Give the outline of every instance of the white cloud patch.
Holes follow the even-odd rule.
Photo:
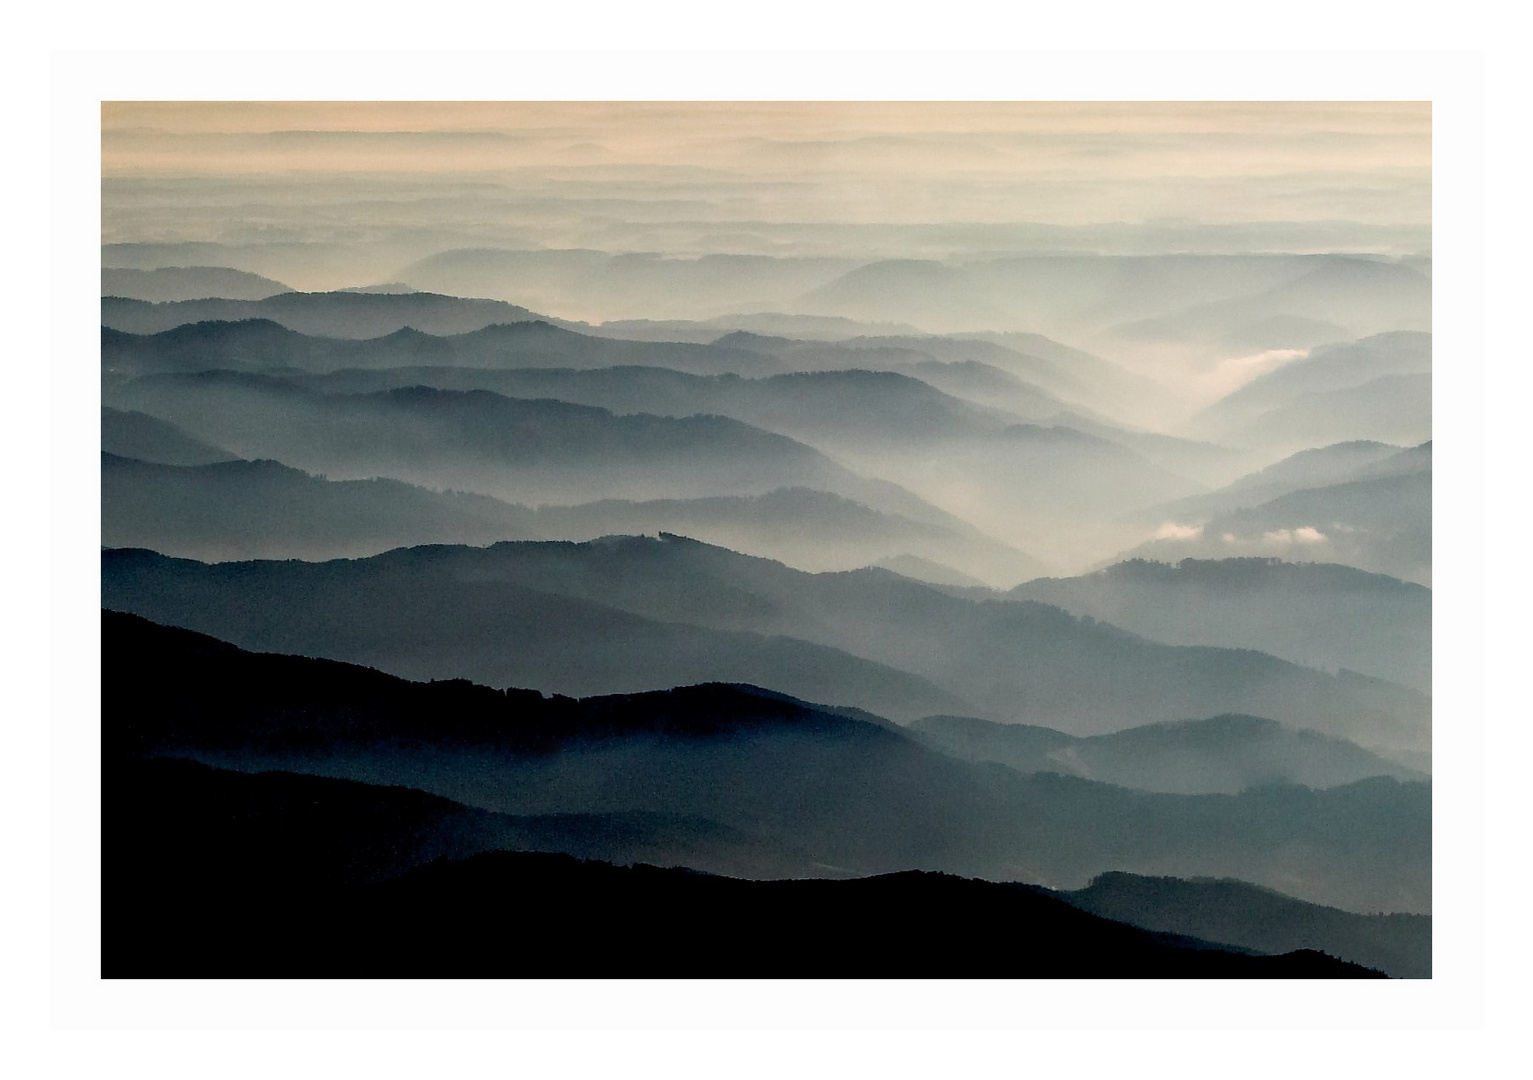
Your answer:
[[[1202,535],[1204,528],[1200,525],[1186,525],[1168,521],[1160,526],[1153,535],[1153,539],[1160,540],[1170,539],[1175,540],[1185,540],[1196,539]]]
[[[1199,381],[1199,388],[1205,395],[1216,398],[1229,394],[1255,379],[1293,361],[1307,356],[1309,351],[1305,349],[1271,349],[1253,354],[1220,360],[1213,369],[1204,374]]]
[[[1237,542],[1237,538],[1234,533],[1227,532],[1222,534],[1221,538],[1225,544],[1233,544]]]
[[[1270,531],[1263,534],[1263,540],[1269,544],[1284,546],[1296,543],[1309,544],[1325,542],[1328,538],[1324,533],[1312,526],[1303,526],[1292,529],[1287,528]]]

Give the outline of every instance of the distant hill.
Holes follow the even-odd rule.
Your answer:
[[[427,334],[461,334],[496,324],[523,322],[541,318],[528,309],[494,300],[467,299],[424,292],[401,294],[342,292],[313,293],[287,292],[257,300],[205,299],[157,303],[115,298],[102,298],[102,326],[139,335],[160,333],[178,326],[202,322],[265,319],[300,333],[338,338],[369,338],[390,334],[408,327]]]
[[[149,270],[120,268],[103,268],[101,272],[101,296],[123,298],[157,303],[214,298],[255,301],[293,290],[281,283],[253,273],[221,267],[167,267]]]
[[[879,569],[813,575],[677,537],[613,538],[586,544],[510,543],[478,548],[417,548],[349,562],[200,564],[131,551],[103,553],[103,604],[256,648],[327,656],[372,665],[413,678],[467,677],[494,685],[530,685],[575,695],[704,681],[749,682],[811,700],[857,706],[898,720],[943,713],[1043,724],[1083,736],[1151,722],[1232,713],[1263,715],[1375,747],[1429,749],[1429,703],[1416,691],[1351,674],[1327,675],[1251,651],[1161,645],[1032,601],[966,599]],[[912,695],[907,701],[896,688],[896,670]],[[935,696],[966,704],[928,707]]]
[[[1313,344],[1316,324],[1335,324],[1348,338],[1395,329],[1430,330],[1430,279],[1409,266],[1343,255],[1071,255],[1004,256],[949,263],[919,260],[888,260],[860,266],[804,295],[797,308],[808,313],[839,314],[862,320],[905,319],[933,332],[986,330],[1040,332],[1057,337],[1113,326],[1119,339],[1174,338],[1191,343],[1249,346],[1256,339],[1267,348],[1293,346],[1296,332],[1305,345]],[[1275,339],[1269,335],[1285,326],[1287,333]]]
[[[236,460],[233,454],[189,435],[167,422],[140,412],[125,411],[104,406],[101,411],[102,425],[102,452],[120,457],[177,466],[195,466]]]
[[[1167,643],[1253,648],[1308,666],[1326,669],[1346,668],[1429,692],[1431,680],[1431,591],[1420,585],[1337,565],[1283,562],[1277,559],[1243,558],[1216,560],[1186,559],[1175,565],[1135,560],[1076,578],[1032,580],[1011,590],[1012,597],[1046,602]]]
[[[1427,586],[1431,586],[1431,529],[1432,477],[1429,469],[1289,492],[1262,504],[1218,514],[1195,527],[1174,529],[1172,535],[1145,542],[1119,558],[1172,562],[1185,558],[1280,557],[1290,560],[1337,563]]]
[[[388,479],[329,481],[271,461],[228,461],[188,468],[153,463],[102,453],[102,543],[109,546],[153,548],[166,553],[216,561],[256,557],[321,559],[371,555],[397,547],[440,542],[486,544],[505,539],[541,537],[534,512],[479,495],[431,491]]]
[[[412,386],[371,394],[319,394],[289,380],[227,371],[194,375],[145,377],[126,384],[113,396],[119,402],[164,418],[247,459],[271,459],[335,479],[393,478],[428,488],[466,490],[513,502],[571,504],[611,498],[666,499],[762,494],[781,487],[805,487],[830,491],[882,511],[972,533],[972,528],[893,484],[858,475],[799,442],[722,417],[616,416],[605,410],[546,400],[511,399],[486,391],[455,392]]]
[[[1398,978],[1431,978],[1432,966],[1431,916],[1424,915],[1361,915],[1298,901],[1280,893],[1236,881],[1150,878],[1116,872],[1099,876],[1085,889],[1056,895],[1098,915],[1156,931],[1187,935],[1273,954],[1306,948],[1379,970]]]
[[[1424,774],[1385,760],[1346,741],[1252,717],[1224,716],[1208,719],[1153,724],[1086,738],[1075,738],[1045,728],[1000,724],[972,718],[927,717],[911,726],[930,746],[964,760],[997,762],[1025,773],[1056,772],[1131,788],[1181,794],[1235,793],[1266,784],[1299,784],[1314,788],[1335,787],[1378,776],[1414,781],[1428,778]]]
[[[1306,359],[1294,361],[1254,380],[1204,410],[1189,423],[1189,431],[1206,438],[1294,449],[1355,440],[1415,444],[1431,438],[1431,334],[1401,331],[1314,349]]]
[[[1417,471],[1430,465],[1430,443],[1414,456],[1401,456],[1406,447],[1367,440],[1353,440],[1299,451],[1257,471],[1240,477],[1221,488],[1153,508],[1160,520],[1206,520],[1216,514],[1256,506],[1291,492],[1370,478],[1383,468],[1388,473]]]
[[[248,771],[274,768],[415,788],[518,820],[469,821],[450,812],[438,827],[389,826],[420,838],[400,847],[374,844],[353,873],[380,875],[421,844],[486,844],[511,834],[554,839],[553,824],[562,815],[571,844],[660,846],[665,862],[696,866],[695,857],[754,867],[752,874],[804,873],[834,877],[921,868],[1075,888],[1104,870],[1236,877],[1271,884],[1283,879],[1297,895],[1358,910],[1424,910],[1430,903],[1430,786],[1379,779],[1320,792],[1294,786],[1262,788],[1236,796],[1154,795],[1056,775],[1025,777],[1001,766],[968,764],[926,748],[876,716],[813,705],[755,688],[714,684],[575,701],[518,690],[501,692],[459,681],[411,684],[372,670],[321,660],[246,653],[205,637],[109,612],[103,614],[103,745],[107,760],[173,755]]]
[[[490,324],[462,332],[427,333],[409,326],[359,338],[291,329],[275,311],[229,321],[215,319],[187,323],[151,333],[127,333],[107,325],[102,332],[103,369],[131,374],[163,372],[198,372],[216,368],[245,371],[292,368],[321,372],[350,368],[378,369],[429,366],[505,370],[524,368],[568,368],[580,370],[626,365],[647,365],[697,373],[777,373],[782,366],[755,352],[718,346],[624,341],[594,337],[533,318]],[[372,301],[399,297],[367,297]]]
[[[917,551],[954,560],[1004,584],[1036,576],[1042,565],[1020,551],[965,533],[880,512],[828,492],[784,487],[756,496],[724,496],[640,502],[612,500],[569,506],[526,507],[479,495],[435,491],[389,479],[329,480],[269,461],[232,461],[203,468],[173,468],[102,454],[102,542],[108,546],[148,548],[166,554],[205,560],[357,557],[424,543],[484,544],[511,539],[586,541],[609,535],[673,532],[813,571],[850,569]]]
[[[1114,329],[1119,336],[1137,340],[1190,340],[1218,345],[1226,349],[1254,352],[1268,349],[1305,348],[1387,331],[1429,331],[1431,326],[1431,279],[1405,264],[1333,255],[1313,259],[1303,273],[1277,286],[1249,295],[1196,303],[1168,315],[1121,324]]]
[[[884,559],[876,564],[879,568],[886,569],[910,578],[927,583],[963,588],[983,587],[984,583],[943,564],[911,554],[905,553]]]
[[[598,335],[634,340],[706,343],[717,340],[724,332],[743,331],[807,340],[837,341],[872,333],[895,334],[920,334],[917,328],[901,323],[870,324],[835,316],[804,316],[765,312],[720,316],[702,321],[637,319],[608,321],[590,326],[587,332]]]
[[[438,253],[399,269],[397,276],[415,287],[460,295],[496,297],[530,304],[570,318],[669,320],[707,319],[741,311],[790,311],[795,297],[857,264],[853,259],[712,254],[696,257],[576,250],[457,249]]]

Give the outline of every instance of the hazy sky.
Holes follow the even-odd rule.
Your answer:
[[[899,255],[916,225],[1036,225],[1078,227],[1115,223],[1224,227],[1240,223],[1311,223],[1272,239],[1274,248],[1317,251],[1337,246],[1421,249],[1430,226],[1431,109],[1423,103],[103,103],[103,241],[397,243],[416,253],[438,246],[592,247],[694,253],[710,250]],[[1019,247],[1041,242],[1003,233],[977,239],[945,234],[921,241],[960,255],[966,246]]]

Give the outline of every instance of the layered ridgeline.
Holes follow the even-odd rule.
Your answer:
[[[295,294],[259,304],[130,305],[104,300],[102,343],[104,369],[114,373],[292,368],[314,371],[391,368],[424,365],[494,370],[537,368],[587,370],[618,366],[648,366],[701,375],[729,373],[750,376],[836,370],[890,371],[918,378],[953,394],[1034,421],[1070,412],[1097,423],[1119,414],[1133,415],[1169,398],[1170,390],[1112,363],[1037,335],[860,335],[832,342],[712,328],[702,338],[682,332],[675,341],[652,332],[630,339],[605,328],[538,318],[520,308],[471,306],[452,310],[467,330],[427,332],[422,323],[449,324],[446,318],[421,319],[423,307],[448,306],[451,297],[365,297],[375,324],[389,330],[360,339],[343,331],[351,325],[339,316],[321,318],[331,303],[342,313],[357,305],[356,294]],[[162,315],[158,320],[120,317],[132,313]],[[334,325],[337,332],[312,329]]]
[[[1294,450],[1350,440],[1367,440],[1412,445],[1431,439],[1431,334],[1418,332],[1392,332],[1312,350],[1305,359],[1293,361],[1248,383],[1195,416],[1188,427],[1201,436],[1252,445]]]
[[[626,866],[496,848],[520,831],[521,821],[404,789],[268,772],[252,776],[174,761],[108,762],[104,772],[102,971],[104,978],[357,977],[905,977],[1377,977],[1384,972],[1304,947],[1277,955],[1144,930],[1102,918],[1035,888],[912,871],[843,881],[751,881],[646,865]],[[393,878],[366,880],[379,852],[397,865],[400,853],[473,847],[478,842],[491,850],[414,866]],[[915,925],[899,913],[914,909],[926,916]]]
[[[1407,449],[1362,441],[1304,451],[1217,492],[1159,507],[1139,518],[1147,525],[1157,518],[1161,523],[1152,539],[1129,551],[1131,556],[1170,563],[1184,558],[1219,559],[1235,556],[1277,556],[1288,560],[1337,563],[1429,586],[1431,578],[1431,442]]]
[[[335,479],[387,477],[437,489],[467,490],[515,502],[569,504],[607,498],[647,499],[760,494],[782,487],[803,486],[830,491],[878,509],[945,526],[962,526],[957,520],[890,482],[861,476],[800,442],[723,417],[627,415],[551,400],[512,399],[486,391],[447,391],[418,386],[368,394],[322,394],[270,376],[208,371],[199,375],[145,377],[126,385],[116,397],[248,459],[269,459]]]
[[[148,269],[104,267],[101,272],[101,296],[136,300],[157,303],[214,298],[255,301],[293,290],[279,282],[250,272],[211,266],[188,266]]]
[[[1079,566],[1133,544],[1143,533],[1125,514],[1201,490],[1202,485],[1181,473],[1227,479],[1243,459],[1220,447],[1135,431],[1078,412],[1041,390],[1028,411],[1045,422],[1028,422],[991,404],[948,394],[906,373],[869,369],[823,370],[745,378],[736,374],[792,369],[803,352],[749,347],[616,341],[575,334],[542,323],[520,323],[442,339],[409,332],[364,342],[304,337],[270,322],[196,324],[146,338],[106,332],[103,356],[107,401],[171,420],[250,458],[269,458],[340,479],[382,475],[428,486],[464,488],[515,502],[571,503],[603,498],[651,499],[764,493],[760,479],[719,472],[708,485],[685,485],[685,464],[652,462],[669,483],[633,477],[645,450],[621,430],[648,424],[654,440],[683,444],[723,418],[791,439],[868,478],[898,485],[928,504],[924,519],[911,500],[897,501],[804,471],[770,485],[820,488],[905,517],[952,526],[956,519],[1056,565]],[[455,424],[495,429],[537,463],[536,477],[491,464],[502,484],[486,485],[484,464],[462,459],[463,432],[430,429],[447,421],[446,402],[459,402]],[[923,375],[968,364],[912,351],[927,338],[892,348],[868,341],[836,344],[818,363],[888,365],[890,352]],[[595,413],[556,408],[553,400],[608,411],[606,442],[622,444],[617,467],[601,467],[605,487],[562,486],[591,441]],[[1008,351],[981,341],[943,341],[948,348],[927,347],[938,356]],[[290,369],[364,363],[370,366],[305,377]],[[722,467],[730,451],[715,443],[691,451]],[[737,454],[764,465],[770,455],[757,442]],[[350,455],[314,445],[331,429]],[[410,443],[368,454],[361,441]]]
[[[1239,881],[1154,878],[1114,872],[1097,877],[1086,889],[1057,895],[1086,910],[1150,930],[1194,936],[1275,954],[1298,948],[1314,949],[1403,978],[1431,978],[1432,948],[1430,916],[1410,914],[1358,914],[1307,903]]]
[[[174,425],[143,413],[103,407],[101,411],[101,438],[103,454],[172,466],[196,466],[236,460],[235,456],[207,442],[194,438]]]
[[[1241,712],[1322,731],[1386,752],[1421,753],[1429,748],[1429,701],[1406,687],[1345,672],[1326,674],[1253,651],[1165,645],[1035,602],[965,598],[879,569],[813,575],[680,537],[616,537],[590,543],[501,543],[488,548],[434,547],[400,550],[364,560],[312,564],[263,562],[210,565],[130,549],[103,553],[103,605],[217,636],[249,648],[322,656],[373,665],[409,678],[469,678],[492,685],[524,685],[578,696],[705,681],[750,682],[809,700],[856,706],[904,721],[940,713],[1047,725],[1080,736],[1148,723]]]
[[[1175,564],[1134,560],[1071,579],[1040,578],[1015,587],[1009,595],[1056,605],[1077,615],[1090,616],[1160,642],[1189,645],[1220,645],[1255,649],[1315,668],[1345,668],[1430,692],[1431,677],[1431,591],[1424,586],[1337,565],[1285,562],[1274,558],[1214,560],[1187,559]]]
[[[1042,566],[1025,554],[965,529],[948,528],[874,510],[841,496],[806,488],[780,488],[758,496],[718,496],[681,500],[608,500],[572,506],[527,507],[475,494],[436,491],[388,479],[334,481],[269,461],[223,461],[193,468],[163,465],[102,453],[102,543],[110,547],[140,547],[205,561],[300,558],[313,560],[374,555],[394,548],[433,543],[487,544],[508,539],[565,539],[583,541],[615,534],[653,534],[670,529],[735,550],[768,557],[811,571],[844,570],[880,563],[915,577],[979,583],[950,564],[1001,582],[1034,576]]]
[[[424,791],[460,804],[458,808],[379,792],[325,791],[293,781],[246,783],[243,798],[269,804],[283,788],[355,818],[374,817],[381,835],[342,862],[363,880],[387,879],[410,862],[516,845],[628,860],[640,851],[669,864],[759,876],[849,876],[919,869],[1072,888],[1111,868],[1146,874],[1237,877],[1352,911],[1427,911],[1430,903],[1430,786],[1381,777],[1326,790],[1279,784],[1232,796],[1155,794],[1049,773],[1026,776],[1001,765],[968,763],[940,753],[871,715],[827,708],[749,687],[714,684],[582,701],[462,682],[408,683],[377,671],[321,660],[247,653],[206,637],[108,612],[103,615],[103,733],[107,761],[171,756],[244,772],[274,769]],[[162,770],[180,785],[213,783],[205,774]]]
[[[1025,774],[1052,772],[1143,790],[1182,794],[1237,793],[1269,784],[1300,784],[1314,788],[1336,787],[1381,775],[1409,781],[1426,780],[1426,775],[1373,754],[1345,740],[1251,716],[1228,716],[1147,725],[1080,739],[1049,728],[950,716],[931,716],[912,723],[911,731],[929,746],[962,760],[1003,764]]]
[[[770,311],[912,324],[938,334],[974,330],[1039,331],[1072,340],[1088,333],[1112,345],[1183,342],[1228,356],[1280,348],[1303,348],[1389,330],[1431,328],[1430,277],[1410,261],[1339,255],[1042,255],[864,261],[856,263],[827,259],[711,256],[706,258],[613,255],[592,251],[493,251],[466,249],[439,253],[405,268],[396,275],[414,286],[467,295],[498,297],[562,312],[603,311],[606,318],[709,319],[729,311]]]

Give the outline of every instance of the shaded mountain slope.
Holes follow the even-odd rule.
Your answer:
[[[850,569],[916,552],[958,563],[1004,585],[1036,576],[1043,566],[1023,553],[975,536],[879,512],[840,496],[805,488],[781,488],[761,495],[639,502],[612,500],[569,506],[526,507],[479,495],[435,491],[387,479],[333,481],[268,461],[234,461],[201,468],[173,468],[102,454],[102,541],[106,546],[147,548],[169,555],[212,561],[246,558],[310,560],[373,555],[394,548],[433,543],[486,544],[509,539],[589,541],[606,535],[675,532],[812,571]]]
[[[1372,746],[1428,747],[1427,699],[1405,688],[1355,675],[1325,675],[1256,652],[1161,645],[1038,603],[960,598],[882,570],[812,575],[679,537],[658,538],[611,538],[586,544],[508,543],[486,548],[416,548],[352,562],[202,564],[128,551],[103,554],[103,603],[256,647],[372,663],[411,677],[463,677],[587,693],[708,680],[752,682],[813,700],[856,705],[899,718],[954,712],[1039,723],[1084,735],[1155,721],[1237,712],[1319,729]],[[966,709],[920,708],[874,680],[895,668],[970,704]],[[772,666],[813,642],[816,661],[797,669]],[[808,675],[845,670],[848,681],[810,688]],[[839,667],[847,653],[875,663],[867,668]]]
[[[1137,789],[1182,794],[1235,793],[1266,784],[1299,784],[1314,788],[1335,787],[1382,775],[1410,781],[1426,780],[1426,775],[1385,760],[1349,742],[1254,717],[1225,716],[1208,719],[1154,724],[1087,738],[1075,738],[1050,729],[955,717],[927,717],[914,723],[911,729],[932,747],[966,761],[995,761],[1024,773],[1055,772]]]
[[[101,429],[102,451],[110,455],[175,466],[197,466],[236,460],[233,455],[205,441],[192,437],[172,424],[140,412],[126,411],[104,406],[101,411]]]
[[[782,635],[708,628],[685,622],[637,615],[595,600],[566,596],[478,575],[463,580],[430,565],[450,549],[416,548],[394,565],[404,572],[377,575],[372,560],[319,563],[223,563],[209,566],[127,549],[108,555],[103,584],[104,605],[219,636],[246,647],[366,663],[408,678],[469,678],[486,684],[534,686],[572,695],[634,692],[654,687],[715,681],[751,683],[807,699],[856,706],[897,718],[965,708],[962,698],[917,676],[833,648]]]
[[[240,769],[283,769],[416,788],[484,809],[533,818],[583,814],[596,842],[609,819],[716,823],[726,831],[672,830],[667,862],[726,857],[770,871],[774,860],[786,859],[785,872],[840,876],[922,868],[1070,888],[1111,867],[1144,873],[1235,876],[1355,910],[1424,910],[1430,903],[1430,787],[1381,779],[1320,792],[1298,787],[1269,787],[1232,797],[1155,795],[1054,775],[1027,777],[995,765],[973,765],[933,752],[875,716],[815,706],[749,687],[709,685],[577,701],[459,683],[410,684],[374,671],[321,660],[245,653],[215,640],[108,612],[103,615],[103,733],[109,760],[146,754],[173,754]]]
[[[1205,437],[1277,446],[1303,446],[1363,439],[1412,444],[1431,437],[1431,334],[1399,331],[1315,349],[1305,359],[1293,361],[1254,380],[1202,411],[1189,422],[1189,429]]]
[[[1431,679],[1431,591],[1423,586],[1338,565],[1285,562],[1275,559],[1246,558],[1215,560],[1186,559],[1175,565],[1135,560],[1072,579],[1036,579],[1012,589],[1010,596],[1049,603],[1166,643],[1252,648],[1318,669],[1346,668],[1429,692]]]
[[[377,852],[392,864],[399,836],[413,842],[421,827],[440,836],[445,822],[495,819],[415,792],[272,774],[251,777],[174,762],[108,765],[104,795],[102,974],[104,978],[355,977],[766,977],[775,976],[1364,977],[1377,974],[1315,953],[1268,957],[1110,922],[1026,886],[997,885],[932,874],[903,874],[845,882],[752,882],[647,866],[627,868],[555,855],[492,853],[458,861],[438,860],[375,884],[354,864]],[[916,927],[894,915],[914,904],[930,916]],[[888,934],[897,932],[907,947],[889,951]]]
[[[292,291],[287,285],[259,275],[225,267],[193,266],[189,267],[164,267],[151,270],[120,268],[103,268],[101,272],[101,296],[140,300],[154,303],[215,298],[254,301]]]
[[[1432,479],[1429,447],[1425,448],[1426,469],[1392,475],[1384,467],[1402,459],[1421,461],[1422,455],[1410,450],[1373,466],[1383,475],[1338,484],[1289,492],[1263,503],[1220,513],[1196,527],[1139,545],[1120,558],[1175,562],[1184,558],[1219,559],[1256,556],[1339,564],[1428,586],[1431,582]]]
[[[878,509],[972,533],[971,528],[892,483],[860,476],[801,443],[720,416],[660,417],[645,414],[616,416],[605,410],[547,400],[510,399],[487,391],[445,391],[416,386],[369,394],[319,394],[282,379],[252,374],[209,372],[196,375],[156,375],[134,380],[119,390],[118,400],[171,421],[250,459],[269,458],[336,479],[394,478],[429,488],[467,490],[512,502],[570,504],[606,498],[648,499],[761,494],[777,488],[801,486],[831,491]]]
[[[171,554],[216,561],[255,557],[320,559],[372,555],[392,548],[439,542],[486,544],[510,538],[542,538],[535,512],[483,496],[431,491],[388,479],[329,481],[271,461],[229,461],[189,468],[153,464],[102,453],[102,544],[117,547],[144,547]]]
[[[1422,467],[1421,454],[1402,456],[1407,447],[1366,440],[1353,440],[1299,451],[1257,471],[1243,476],[1214,491],[1167,503],[1150,511],[1156,520],[1205,521],[1216,514],[1258,505],[1294,491],[1328,486],[1368,478],[1375,468],[1411,473]],[[1424,449],[1424,466],[1430,468],[1430,446],[1429,442]]]
[[[321,372],[355,368],[372,369],[428,365],[496,370],[528,368],[566,368],[580,370],[626,365],[659,367],[702,374],[733,372],[768,375],[782,370],[782,365],[754,351],[709,344],[634,342],[592,336],[529,317],[519,321],[506,320],[460,332],[428,332],[410,325],[360,339],[297,330],[273,317],[250,317],[239,320],[200,320],[149,333],[129,333],[108,325],[102,329],[102,363],[107,370],[143,373],[220,369],[257,371],[273,368],[293,368]]]
[[[408,327],[426,334],[460,334],[495,324],[521,322],[540,318],[533,311],[500,301],[461,298],[425,292],[386,294],[339,291],[314,293],[288,292],[258,300],[204,299],[157,303],[109,297],[102,298],[101,319],[103,327],[135,334],[153,334],[189,323],[267,319],[299,333],[339,338],[369,338],[390,334]]]
[[[1152,930],[1198,937],[1272,954],[1301,949],[1315,950],[1378,970],[1398,978],[1431,978],[1432,965],[1431,917],[1422,915],[1361,915],[1307,903],[1241,882],[1140,877],[1116,872],[1099,876],[1085,890],[1056,894],[1087,911]]]

